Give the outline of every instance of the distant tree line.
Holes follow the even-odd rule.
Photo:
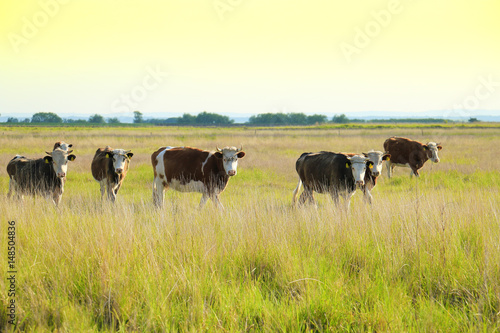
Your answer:
[[[263,113],[257,115],[251,116],[246,124],[248,125],[263,126],[307,125],[312,125],[330,123],[340,124],[355,123],[446,123],[451,121],[439,118],[399,118],[366,120],[349,118],[344,114],[335,115],[329,120],[327,116],[318,114],[311,115],[307,115],[303,113]],[[235,121],[226,116],[204,111],[195,116],[186,113],[179,117],[144,119],[141,111],[134,111],[134,115],[133,122],[137,124],[143,123],[145,124],[166,125],[170,124],[175,125],[216,126],[233,125]],[[24,124],[28,123],[39,124],[60,124],[64,123],[69,124],[121,124],[120,120],[116,117],[106,118],[98,114],[91,115],[87,120],[83,119],[63,119],[54,113],[48,112],[35,113],[31,118],[20,119],[13,117],[7,118],[7,123],[17,123]],[[478,118],[469,118],[468,122],[478,122]]]

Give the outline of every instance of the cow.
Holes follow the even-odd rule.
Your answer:
[[[442,147],[439,143],[429,142],[425,145],[422,143],[401,137],[391,137],[384,142],[384,150],[392,156],[386,161],[386,165],[389,179],[391,178],[393,170],[396,166],[407,167],[411,168],[410,176],[414,175],[418,177],[419,175],[418,170],[422,168],[425,162],[429,159],[434,163],[438,163],[440,160],[438,156],[438,151],[442,149]]]
[[[296,170],[299,176],[299,180],[297,186],[293,192],[293,198],[292,202],[295,207],[296,203],[296,198],[302,184],[304,185],[304,190],[300,196],[299,201],[299,206],[307,202],[315,204],[313,192],[324,193],[330,194],[336,206],[339,206],[339,196],[343,196],[346,204],[346,209],[349,209],[350,199],[358,187],[363,186],[367,164],[371,165],[367,157],[360,155],[348,156],[344,154],[322,151],[318,153],[303,153],[296,162]]]
[[[365,202],[372,203],[373,199],[371,194],[371,190],[376,186],[378,175],[379,177],[382,171],[383,161],[390,159],[390,154],[385,153],[378,151],[371,150],[367,153],[362,153],[362,155],[368,158],[368,167],[365,173],[364,181],[364,185],[361,186],[361,190],[362,190],[364,194],[363,198]],[[351,153],[343,153],[349,156],[353,156],[357,154]]]
[[[17,196],[22,198],[23,194],[30,195],[42,195],[47,197],[51,196],[54,203],[57,207],[62,197],[67,173],[68,161],[74,161],[77,157],[72,154],[73,150],[63,150],[60,148],[56,148],[51,153],[47,152],[47,156],[37,159],[29,159],[23,156],[18,155],[11,160],[7,166],[7,172],[9,176],[9,188],[8,197],[10,198],[14,190]]]
[[[117,194],[126,176],[133,153],[129,150],[119,149],[112,149],[109,145],[104,148],[98,148],[91,164],[91,171],[94,178],[100,185],[101,198],[103,198],[107,187],[108,199],[115,203]]]
[[[199,208],[201,209],[210,198],[218,208],[224,209],[219,199],[219,194],[226,188],[229,178],[236,175],[238,160],[245,156],[245,152],[235,147],[226,147],[222,149],[217,148],[216,151],[207,151],[189,147],[161,147],[151,155],[151,159],[154,172],[153,193],[153,201],[155,206],[159,207],[163,206],[164,196],[164,190],[170,188],[182,192],[197,192],[202,193],[202,197],[200,201]]]

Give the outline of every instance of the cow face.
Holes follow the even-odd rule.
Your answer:
[[[351,157],[347,157],[350,162],[350,165],[352,172],[355,182],[357,186],[361,186],[364,185],[364,179],[367,166],[367,164],[368,158],[364,156],[360,155],[356,155]]]
[[[378,151],[374,151],[372,150],[367,153],[363,153],[364,156],[368,158],[369,162],[372,162],[369,166],[371,170],[371,172],[374,177],[378,177],[381,174],[383,161],[390,159],[390,154],[385,153]]]
[[[442,150],[442,146],[434,142],[430,142],[423,146],[423,147],[426,152],[427,155],[430,160],[435,163],[438,163],[440,160],[438,156],[438,150]]]
[[[51,163],[54,170],[58,178],[62,178],[66,177],[67,169],[67,165],[68,161],[72,161],[76,159],[76,156],[72,154],[73,150],[68,151],[60,149],[61,148],[57,148],[50,153],[48,152],[46,153],[50,156],[45,156],[44,159],[45,163]]]
[[[217,148],[217,150],[214,154],[217,158],[222,159],[223,165],[225,171],[228,176],[232,176],[236,175],[237,171],[237,167],[238,159],[245,157],[245,152],[242,151],[242,148],[238,149],[235,147],[226,147],[222,149]]]
[[[115,149],[111,152],[107,152],[106,155],[107,158],[111,158],[113,159],[113,163],[114,171],[118,174],[122,174],[128,167],[129,162],[133,155],[130,150],[126,151],[122,149]]]

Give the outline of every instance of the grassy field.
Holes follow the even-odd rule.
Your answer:
[[[0,127],[0,214],[2,218],[0,232],[0,330],[79,332],[99,331],[178,332],[218,331],[223,332],[326,332],[331,331],[376,332],[500,332],[500,127],[487,128],[460,127],[382,128],[267,128],[179,128],[175,127],[107,128]],[[394,179],[387,179],[385,168],[373,193],[374,205],[366,206],[359,191],[354,197],[348,212],[334,208],[330,198],[317,194],[318,207],[291,208],[291,198],[298,179],[294,163],[301,153],[321,150],[363,152],[371,149],[382,150],[383,141],[392,135],[406,136],[416,140],[440,142],[443,147],[438,164],[426,163],[419,178],[409,178],[409,169],[396,167]],[[226,210],[220,213],[210,201],[202,211],[197,209],[201,195],[167,191],[165,208],[156,211],[152,204],[152,169],[149,156],[160,146],[192,146],[204,149],[242,144],[246,154],[221,198]],[[7,200],[8,178],[5,167],[12,156],[42,157],[59,139],[73,144],[77,159],[70,163],[64,196],[58,209],[44,198],[25,197],[24,201]],[[95,149],[106,146],[133,150],[134,154],[129,172],[115,205],[100,200],[99,186],[90,173],[90,165]],[[7,255],[8,221],[16,220],[16,327],[8,324],[9,285]]]

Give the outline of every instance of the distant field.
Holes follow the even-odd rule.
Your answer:
[[[7,322],[8,291],[7,222],[16,220],[16,312],[19,331],[137,331],[141,332],[252,331],[280,332],[369,331],[417,332],[500,331],[500,128],[497,123],[482,127],[436,125],[396,126],[251,128],[113,127],[0,127],[0,200],[1,228],[0,331],[4,328],[16,331]],[[443,145],[438,164],[426,163],[419,178],[409,178],[409,169],[396,167],[394,179],[388,180],[385,168],[373,193],[374,205],[365,205],[359,192],[353,197],[349,213],[335,208],[330,198],[317,194],[318,207],[292,208],[291,198],[298,179],[294,163],[301,153],[323,150],[353,152],[380,150],[385,139],[395,134],[424,142],[435,141]],[[159,147],[168,145],[213,149],[217,146],[242,146],[247,155],[239,163],[237,175],[231,179],[220,199],[227,209],[220,213],[210,201],[201,212],[197,208],[201,195],[167,191],[165,208],[157,211],[152,204],[152,169],[149,155]],[[7,200],[8,178],[5,167],[16,154],[41,158],[59,139],[73,144],[77,160],[70,162],[65,192],[58,209],[43,198],[26,197],[23,201]],[[99,186],[90,173],[90,165],[95,149],[106,146],[133,150],[134,154],[129,172],[115,205],[100,200]]]

